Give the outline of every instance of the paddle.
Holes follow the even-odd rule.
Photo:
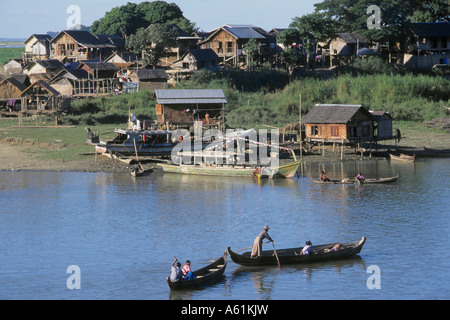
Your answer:
[[[279,269],[281,270],[281,267],[280,262],[278,257],[277,252],[274,245],[273,240],[272,243],[275,255],[277,259]]]

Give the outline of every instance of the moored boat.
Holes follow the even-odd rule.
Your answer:
[[[172,141],[172,132],[165,130],[135,130],[115,129],[116,137],[112,140],[104,142],[92,143],[95,146],[96,152],[101,153],[128,155],[151,156],[170,156],[174,147],[177,143]]]
[[[415,160],[415,155],[409,155],[402,153],[394,153],[390,152],[389,155],[391,160],[395,160],[409,163],[413,163]]]
[[[174,282],[170,280],[170,277],[166,277],[167,282],[171,290],[189,289],[203,286],[204,285],[209,284],[220,279],[224,272],[227,264],[227,254],[228,253],[224,252],[223,256],[219,258],[212,263],[200,269],[193,272],[195,279],[185,280],[187,279],[181,279]]]
[[[164,172],[197,175],[221,176],[240,177],[249,177],[256,176],[255,167],[246,165],[235,166],[221,165],[208,165],[204,164],[194,165],[185,165],[183,164],[179,165],[163,164],[159,163],[156,165],[161,166]],[[262,178],[272,178],[276,177],[287,178],[291,178],[295,176],[302,160],[296,160],[287,164],[272,168],[273,167],[262,167],[260,174]]]
[[[366,237],[362,237],[360,241],[352,243],[339,243],[339,249],[335,251],[330,250],[338,243],[334,243],[311,246],[311,253],[307,255],[301,255],[300,253],[303,247],[299,247],[286,249],[276,250],[277,255],[274,254],[274,250],[263,251],[261,256],[252,258],[250,256],[251,252],[247,252],[240,254],[233,252],[228,246],[227,251],[233,262],[246,266],[278,266],[278,260],[281,265],[296,264],[330,260],[335,260],[359,254],[366,241]]]
[[[394,182],[398,180],[398,175],[395,176],[380,178],[366,178],[363,183],[362,181],[361,183],[354,180],[350,179],[349,178],[340,180],[338,179],[332,179],[329,181],[324,181],[317,179],[313,179],[313,182],[319,184],[356,184],[354,183],[361,184],[366,184],[385,183]]]

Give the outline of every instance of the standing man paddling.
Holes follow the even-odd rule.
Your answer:
[[[256,257],[261,256],[262,250],[263,239],[267,239],[272,242],[274,241],[272,239],[268,234],[269,227],[266,225],[263,230],[263,231],[260,232],[256,238],[255,237],[254,243],[252,248],[251,257],[252,258]]]

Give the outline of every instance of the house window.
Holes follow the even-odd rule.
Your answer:
[[[218,52],[219,54],[223,53],[223,43],[222,42],[218,42]]]
[[[227,53],[232,53],[233,51],[233,42],[227,42]]]
[[[339,127],[337,126],[331,126],[330,128],[331,132],[331,136],[334,137],[338,137],[339,135]]]
[[[446,49],[448,47],[447,42],[447,38],[445,37],[443,37],[441,38],[442,48]]]
[[[310,132],[311,136],[315,136],[319,134],[319,130],[318,126],[311,126],[311,130]]]

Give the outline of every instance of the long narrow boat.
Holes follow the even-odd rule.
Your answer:
[[[366,237],[362,237],[360,241],[352,243],[339,243],[339,250],[335,251],[329,251],[338,243],[334,243],[312,246],[311,245],[312,252],[307,255],[299,255],[303,247],[292,248],[279,250],[277,248],[277,255],[281,265],[306,263],[320,261],[341,259],[347,257],[359,254],[366,240]],[[233,262],[246,266],[278,266],[278,262],[273,250],[263,251],[261,256],[253,258],[250,257],[251,252],[246,252],[242,254],[235,253],[228,246],[227,251]]]
[[[174,165],[157,163],[159,164],[156,165],[161,166],[164,172],[184,174],[197,175],[222,176],[239,177],[252,177],[254,174],[255,168],[250,166],[232,166],[222,165],[224,166],[199,164],[200,165]],[[297,160],[287,164],[273,168],[271,167],[262,167],[261,174],[262,178],[275,178],[273,177],[291,178],[295,176],[302,160]]]
[[[360,184],[368,184],[385,183],[394,182],[398,180],[398,175],[394,176],[381,178],[368,178],[363,182]],[[339,179],[332,179],[329,181],[324,181],[316,179],[313,179],[313,182],[319,184],[353,184],[357,183],[359,184],[357,181],[349,179],[337,180]]]
[[[170,279],[170,277],[166,277],[167,282],[171,290],[175,290],[188,289],[199,287],[209,284],[220,279],[224,272],[227,264],[227,254],[228,253],[224,252],[223,256],[216,260],[212,263],[200,269],[193,272],[195,279],[187,280],[183,279],[173,282]]]
[[[409,163],[413,163],[415,160],[415,155],[409,155],[402,153],[394,153],[390,152],[389,155],[391,160],[395,160]]]

